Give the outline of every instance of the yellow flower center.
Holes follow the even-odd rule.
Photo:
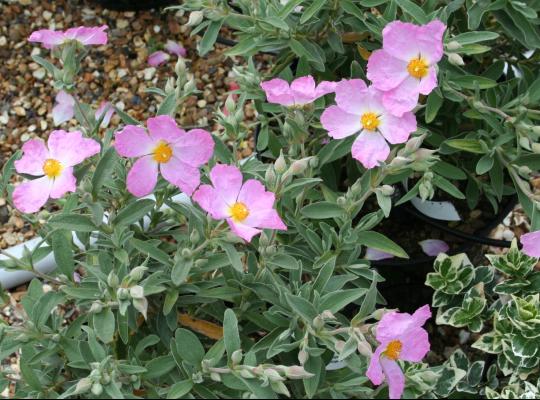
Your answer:
[[[249,211],[245,204],[240,202],[236,202],[233,206],[231,206],[229,212],[230,210],[231,218],[236,222],[241,222],[247,218],[249,214]]]
[[[423,59],[421,58],[415,58],[410,61],[407,67],[408,73],[412,76],[418,79],[424,78],[427,75],[429,71],[429,66],[427,62]]]
[[[372,131],[376,130],[380,123],[380,121],[378,117],[375,113],[371,112],[365,112],[361,117],[361,122],[364,129]]]
[[[398,359],[400,355],[402,349],[402,345],[401,341],[397,340],[392,340],[388,345],[384,354],[386,357],[394,361]]]
[[[153,155],[154,160],[159,163],[167,163],[170,159],[172,156],[173,151],[170,145],[163,141],[160,141],[154,150]]]
[[[60,176],[61,172],[62,172],[63,168],[62,164],[58,161],[54,159],[47,159],[43,165],[42,169],[45,175],[50,178],[55,178],[59,176]]]

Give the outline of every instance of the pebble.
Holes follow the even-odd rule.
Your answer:
[[[52,18],[53,14],[49,11],[44,11],[42,15],[45,20],[48,21]]]
[[[130,23],[129,22],[127,19],[118,19],[116,23],[117,30],[118,29],[124,29],[128,27]]]
[[[7,111],[4,111],[0,116],[0,124],[7,125],[9,121],[9,117]]]
[[[207,103],[206,100],[202,99],[198,101],[197,100],[197,105],[199,108],[203,108],[206,107]]]
[[[156,68],[154,67],[144,68],[144,79],[147,80],[152,80],[156,72]]]
[[[15,114],[18,116],[26,116],[26,111],[23,107],[19,106],[18,106],[14,108]]]
[[[0,47],[2,47],[6,46],[7,42],[7,38],[4,36],[0,36]]]
[[[46,75],[46,70],[43,68],[39,68],[32,73],[33,77],[39,80],[42,80]]]
[[[504,240],[511,241],[515,236],[514,232],[509,229],[505,229],[502,235]]]
[[[128,75],[128,70],[123,68],[119,68],[117,71],[117,77],[120,79]]]

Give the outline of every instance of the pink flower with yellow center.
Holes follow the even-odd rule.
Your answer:
[[[56,199],[61,198],[66,192],[74,192],[76,188],[76,179],[73,173],[73,167],[88,158],[100,152],[100,144],[95,140],[83,137],[80,131],[68,132],[61,130],[57,130],[50,133],[47,145],[40,139],[31,139],[22,146],[23,156],[14,163],[17,173],[31,175],[39,178],[27,181],[17,186],[13,193],[13,201],[16,208],[25,213],[37,212],[47,201],[49,197]]]
[[[103,25],[99,27],[86,27],[82,26],[69,29],[65,31],[58,31],[47,29],[40,30],[32,32],[28,40],[32,42],[42,43],[43,47],[50,49],[63,44],[68,41],[77,41],[83,45],[105,45],[108,40],[107,33],[104,31],[108,29],[108,25]]]
[[[372,53],[368,61],[367,76],[376,88],[384,92],[383,101],[386,107],[397,115],[410,111],[417,105],[419,94],[428,95],[437,85],[437,72],[436,65],[443,56],[443,37],[446,26],[441,22],[436,20],[421,26],[399,21],[395,21],[387,25],[383,31],[383,48]]]
[[[383,316],[376,329],[376,338],[380,344],[372,356],[366,375],[374,385],[381,385],[385,379],[389,387],[389,399],[399,399],[403,393],[405,386],[405,377],[397,361],[420,362],[430,350],[430,344],[427,331],[422,327],[431,316],[431,311],[429,305],[425,305],[417,310],[413,315],[407,313],[389,312]]]
[[[275,194],[267,191],[259,181],[250,179],[243,183],[242,172],[234,166],[224,165],[217,165],[210,171],[210,179],[213,185],[203,185],[193,194],[193,199],[216,220],[226,219],[233,232],[248,242],[264,228],[286,230],[287,228],[273,207],[275,202]]]
[[[323,81],[317,86],[312,76],[305,76],[296,79],[290,84],[283,79],[277,78],[267,81],[261,83],[261,88],[266,92],[267,102],[290,107],[300,107],[313,102],[317,99],[325,95],[334,91],[336,82]]]
[[[163,115],[147,119],[148,133],[142,126],[128,125],[115,135],[115,149],[123,157],[138,158],[127,175],[127,187],[130,193],[138,197],[146,196],[152,192],[157,182],[159,171],[166,180],[190,196],[200,183],[200,176],[199,167],[206,163],[213,156],[214,142],[210,133],[201,129],[194,129],[187,132],[178,127],[174,119],[169,116]]]
[[[390,152],[390,148],[386,141],[392,144],[403,143],[407,141],[411,133],[415,131],[417,127],[415,115],[410,112],[406,112],[399,117],[395,116],[383,103],[383,93],[372,86],[368,88],[363,80],[357,79],[339,81],[335,89],[335,99],[337,104],[327,108],[321,116],[321,123],[331,137],[335,139],[341,139],[355,134],[360,133],[352,146],[351,152],[353,157],[362,163],[364,167],[369,169],[376,166],[387,158]]]

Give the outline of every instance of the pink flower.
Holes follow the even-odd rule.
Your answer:
[[[373,52],[368,61],[367,76],[376,88],[385,92],[383,102],[387,108],[399,116],[415,107],[418,101],[419,94],[428,95],[437,85],[437,75],[436,64],[443,56],[443,46],[442,39],[446,26],[441,22],[436,20],[422,26],[396,21],[389,24],[383,29],[383,49]]]
[[[265,91],[268,102],[287,106],[294,106],[298,107],[308,104],[325,95],[334,91],[336,82],[322,81],[317,87],[313,76],[305,76],[296,79],[290,84],[283,79],[277,78],[267,81],[261,83],[261,87]]]
[[[47,29],[40,30],[32,32],[28,40],[32,42],[42,43],[45,48],[49,49],[64,44],[66,41],[73,40],[77,41],[84,45],[102,45],[106,44],[108,40],[107,33],[104,31],[108,29],[108,25],[103,25],[99,27],[86,27],[82,26],[74,28],[71,28],[65,31],[58,31]]]
[[[226,219],[233,232],[248,242],[264,228],[287,230],[285,225],[274,208],[275,197],[274,193],[266,191],[264,186],[258,180],[250,179],[243,183],[242,173],[236,166],[217,165],[210,171],[210,179],[213,185],[203,185],[194,193],[193,198],[214,219]]]
[[[101,122],[100,127],[105,128],[107,128],[113,115],[115,111],[114,108],[110,102],[104,101],[103,101],[98,108],[95,113],[95,117],[96,121],[98,121],[103,117],[102,121]]]
[[[24,182],[16,187],[13,193],[13,201],[17,209],[25,213],[37,212],[46,202],[49,197],[56,199],[61,198],[66,192],[74,192],[76,188],[76,179],[73,173],[73,167],[88,158],[100,152],[100,144],[95,140],[83,137],[80,131],[68,132],[61,130],[57,130],[50,133],[47,145],[40,139],[31,139],[22,146],[23,157],[15,162],[15,168],[18,173],[36,176],[40,178]]]
[[[157,51],[153,53],[148,57],[148,64],[154,67],[156,67],[162,64],[170,59],[170,55],[162,51]]]
[[[129,124],[115,135],[115,148],[121,156],[138,158],[129,172],[127,178],[127,187],[130,193],[138,197],[142,197],[151,193],[157,183],[158,169],[165,179],[172,184],[179,187],[184,193],[191,195],[200,183],[200,176],[199,167],[207,162],[213,154],[214,142],[210,133],[201,129],[194,129],[187,132],[178,127],[174,119],[169,116],[163,115],[147,119],[148,134],[144,128]]]
[[[390,312],[383,316],[376,329],[376,338],[380,343],[372,357],[366,375],[374,385],[381,385],[386,378],[389,388],[389,399],[399,399],[404,391],[405,383],[405,377],[397,361],[420,362],[430,350],[430,344],[427,331],[422,327],[431,316],[429,305],[425,305],[417,310],[412,316],[407,313]]]
[[[521,235],[520,240],[523,247],[522,250],[523,253],[531,257],[540,258],[540,231],[535,231],[525,234]]]
[[[426,255],[434,257],[441,253],[445,253],[448,252],[449,248],[448,244],[442,240],[432,239],[427,239],[420,242],[419,243],[423,251]]]
[[[74,111],[75,101],[73,97],[64,91],[62,90],[56,95],[55,99],[56,103],[52,111],[54,125],[57,126],[64,122],[68,121],[74,117]]]
[[[390,148],[387,143],[396,144],[406,142],[412,132],[416,131],[416,117],[410,112],[405,113],[400,117],[396,117],[384,105],[382,99],[383,93],[372,86],[368,88],[363,80],[357,79],[339,81],[335,89],[337,105],[329,106],[321,116],[321,122],[324,127],[334,139],[341,139],[360,132],[352,147],[352,156],[361,162],[364,167],[369,169],[374,167],[387,158],[390,152]]]
[[[186,49],[178,43],[168,39],[164,47],[170,54],[173,54],[179,57],[186,57],[187,53]]]

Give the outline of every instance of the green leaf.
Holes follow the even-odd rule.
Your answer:
[[[145,366],[147,372],[143,375],[144,379],[148,380],[152,380],[160,377],[168,373],[173,370],[176,366],[175,361],[171,355],[165,355],[160,357],[152,358]],[[187,353],[191,349],[185,349]]]
[[[180,256],[177,261],[176,260],[174,264],[171,273],[171,278],[174,285],[178,286],[185,282],[190,272],[193,265],[193,259],[189,259],[187,260]]]
[[[324,202],[313,203],[306,206],[301,209],[301,213],[308,218],[313,219],[320,219],[335,218],[344,216],[345,212],[341,207],[334,203],[323,201]]]
[[[294,312],[310,323],[311,323],[313,319],[317,316],[317,312],[311,303],[305,299],[299,296],[295,296],[287,292],[285,296],[287,301],[287,302]]]
[[[305,9],[300,19],[300,24],[303,24],[312,18],[327,2],[327,0],[315,0],[310,6]]]
[[[52,243],[52,247],[55,261],[58,267],[63,274],[71,280],[75,269],[74,257],[71,245],[71,241],[72,233],[63,230],[59,230],[55,232],[51,235]]]
[[[49,223],[52,228],[58,229],[62,229],[67,231],[80,232],[92,232],[97,230],[97,226],[93,223],[90,217],[84,215],[74,214],[60,214],[53,217],[49,220]]]
[[[174,116],[174,115],[176,111],[177,103],[176,94],[174,91],[168,95],[158,108],[157,115],[165,115]]]
[[[361,297],[364,296],[367,290],[360,288],[353,289],[349,289],[332,292],[327,294],[322,297],[319,309],[321,312],[326,310],[330,310],[334,314],[338,312],[346,306],[351,303],[357,300]]]
[[[116,154],[116,150],[112,147],[107,150],[99,161],[97,165],[94,173],[92,179],[92,194],[94,198],[97,198],[103,184],[106,179],[110,178],[116,162],[118,158]]]
[[[217,38],[220,30],[224,20],[219,20],[217,21],[212,21],[208,26],[198,47],[199,52],[200,56],[204,56],[212,49]]]
[[[443,98],[439,95],[437,90],[435,90],[428,96],[427,101],[425,115],[425,122],[428,123],[432,122],[435,118],[439,110],[443,103]]]
[[[98,338],[105,343],[109,343],[113,341],[115,330],[115,317],[113,312],[110,308],[106,308],[99,313],[93,314],[93,324],[94,330]]]
[[[131,238],[130,242],[136,249],[143,253],[160,262],[165,265],[172,265],[171,259],[167,253],[155,246],[152,242],[140,240],[135,238]]]
[[[146,216],[150,211],[154,209],[155,201],[150,199],[143,199],[134,202],[125,207],[124,209],[119,212],[112,222],[118,227],[126,226],[139,220]]]
[[[456,41],[462,45],[466,45],[484,41],[494,40],[498,38],[499,34],[495,32],[485,31],[474,31],[470,32],[466,32],[458,35],[451,39],[452,41]]]
[[[469,75],[466,76],[453,77],[449,79],[449,80],[462,88],[475,90],[477,86],[480,89],[487,89],[492,88],[497,86],[498,84],[497,82],[491,79],[484,77]]]
[[[478,175],[482,175],[490,171],[494,164],[494,158],[489,154],[485,154],[479,159],[477,164],[476,167],[476,174]]]
[[[205,354],[204,348],[195,334],[188,330],[181,328],[176,330],[175,335],[174,343],[177,351],[180,357],[185,361],[192,365],[200,368],[200,366]]]
[[[435,185],[444,191],[456,198],[461,199],[465,199],[465,195],[449,181],[447,179],[440,176],[434,176],[433,180],[432,181]]]
[[[124,124],[130,125],[141,126],[142,124],[141,122],[132,117],[128,114],[122,110],[117,107],[114,107],[116,112],[119,116]]]
[[[224,342],[229,359],[235,351],[241,349],[241,343],[239,334],[238,323],[237,317],[232,309],[227,309],[224,314],[223,328]]]
[[[282,19],[278,17],[274,16],[267,16],[261,20],[262,22],[267,23],[271,25],[276,28],[280,29],[286,32],[288,32],[290,28],[288,24]]]
[[[233,268],[240,272],[244,273],[244,267],[239,253],[232,244],[224,242],[220,242],[220,246],[226,253]]]
[[[443,142],[447,145],[453,148],[473,153],[480,154],[484,154],[485,152],[483,147],[479,141],[475,139],[450,139]]]
[[[361,20],[364,20],[365,18],[362,11],[350,0],[341,0],[340,2],[340,6],[342,7],[344,11],[356,17]]]
[[[420,24],[424,24],[430,21],[420,6],[409,0],[395,0],[396,4],[407,14],[413,17],[414,21]]]
[[[184,380],[174,384],[170,387],[168,392],[167,395],[167,399],[178,399],[184,396],[190,392],[193,387],[194,383],[190,380]]]
[[[405,251],[398,245],[394,242],[383,235],[377,232],[371,231],[364,231],[358,233],[358,239],[357,243],[383,252],[388,253],[401,258],[410,258]]]

